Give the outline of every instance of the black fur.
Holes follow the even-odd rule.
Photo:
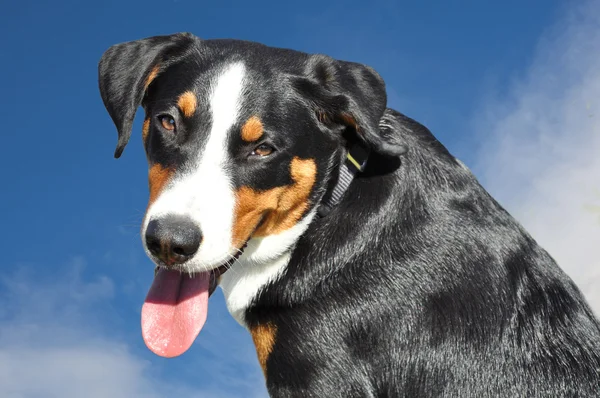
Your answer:
[[[389,108],[381,122],[410,149],[400,162],[396,159],[376,155],[369,160],[367,174],[353,183],[344,202],[325,218],[313,223],[297,245],[284,277],[264,290],[246,316],[252,322],[277,324],[278,336],[268,363],[268,392],[277,397],[600,397],[600,326],[578,288],[521,226],[481,187],[473,175],[454,158],[424,126]]]
[[[275,343],[266,363],[267,386],[271,397],[600,397],[600,325],[579,290],[542,247],[481,187],[473,175],[422,125],[387,107],[384,82],[372,69],[361,65],[243,41],[225,40],[202,41],[187,33],[146,39],[117,45],[108,50],[100,64],[100,87],[103,100],[119,132],[118,157],[128,141],[136,108],[142,103],[152,122],[146,147],[149,161],[177,169],[203,148],[211,116],[202,111],[189,120],[178,120],[181,132],[173,137],[160,132],[153,117],[173,106],[174,99],[185,90],[192,90],[202,99],[207,89],[200,83],[220,65],[242,59],[249,71],[249,89],[240,121],[255,113],[262,114],[266,138],[280,151],[261,162],[248,161],[245,155],[251,149],[234,130],[228,143],[234,184],[261,190],[290,184],[289,165],[292,157],[314,159],[317,166],[317,181],[309,199],[312,209],[335,182],[348,137],[357,137],[373,149],[366,170],[352,183],[343,201],[324,218],[314,220],[294,247],[291,260],[282,276],[261,291],[245,315],[249,327],[268,324],[276,326]],[[161,64],[161,74],[146,92],[143,84],[155,65]]]
[[[133,120],[137,109],[142,102],[145,92],[144,85],[154,66],[160,65],[163,70],[185,58],[197,39],[189,34],[182,33],[174,35],[150,37],[146,39],[123,43],[111,47],[103,55],[99,64],[99,87],[103,101],[118,130],[118,143],[114,157],[119,158],[128,142],[130,137]]]

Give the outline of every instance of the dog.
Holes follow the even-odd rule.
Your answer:
[[[448,152],[426,127],[387,106],[385,83],[375,70],[362,64],[244,41],[224,39],[203,40],[187,32],[115,44],[104,52],[99,63],[99,89],[104,104],[118,131],[117,159],[129,140],[137,107],[146,111],[141,133],[149,167],[149,204],[140,230],[145,250],[156,266],[155,277],[142,309],[142,336],[149,349],[165,358],[180,355],[189,348],[205,323],[209,296],[220,284],[231,315],[251,333],[270,397],[600,397],[600,324],[579,289],[537,242],[486,192],[466,166]]]

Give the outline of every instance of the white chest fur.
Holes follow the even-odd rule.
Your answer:
[[[221,279],[220,285],[223,291],[227,306],[230,313],[242,326],[246,326],[244,318],[245,311],[257,295],[260,289],[278,277],[284,270],[290,258],[289,252],[272,261],[260,264],[254,264],[248,261],[240,261],[231,269],[224,274]]]
[[[227,306],[230,313],[241,325],[246,327],[244,317],[245,311],[255,298],[261,289],[270,282],[276,280],[284,271],[290,259],[292,246],[304,232],[314,217],[313,211],[293,227],[277,235],[250,240],[244,252],[237,261],[221,278],[220,285],[223,291]]]

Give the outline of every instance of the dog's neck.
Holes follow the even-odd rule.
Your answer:
[[[311,211],[294,227],[276,236],[250,239],[244,252],[221,278],[220,285],[224,293],[229,312],[241,325],[246,326],[244,319],[245,311],[257,296],[264,286],[275,280],[284,272],[291,257],[295,244],[309,227],[311,223],[316,222],[329,215],[332,210],[336,209],[344,197],[357,175],[364,171],[370,151],[363,143],[354,140],[344,152],[344,158],[339,167],[335,181],[323,196],[317,206]]]
[[[294,254],[296,246],[301,240],[306,231],[316,225],[320,225],[340,216],[335,215],[341,203],[346,196],[352,185],[357,183],[360,178],[359,173],[363,171],[367,153],[360,152],[362,148],[355,148],[349,152],[340,168],[340,176],[334,188],[338,193],[333,195],[330,191],[324,195],[324,204],[317,206],[311,211],[295,226],[277,235],[250,239],[246,248],[243,253],[237,260],[221,277],[220,283],[230,314],[243,326],[248,327],[245,317],[245,312],[256,299],[266,286],[277,280],[286,272],[288,265]]]
[[[242,325],[246,326],[245,313],[251,306],[262,307],[291,307],[307,300],[312,300],[324,294],[328,294],[331,287],[327,280],[353,262],[353,257],[361,254],[364,248],[377,246],[376,241],[386,241],[378,238],[378,234],[385,233],[386,228],[391,228],[401,220],[399,200],[410,195],[403,192],[411,192],[419,187],[410,186],[406,171],[401,168],[402,158],[388,157],[372,152],[365,168],[355,174],[340,199],[330,211],[320,216],[316,214],[317,207],[293,228],[279,235],[258,239],[252,239],[238,262],[222,277],[221,284],[230,312]],[[342,157],[341,167],[352,167],[352,161]],[[399,125],[392,125],[390,134],[400,135]]]
[[[272,281],[278,278],[285,269],[291,257],[294,244],[306,230],[311,222],[315,219],[316,211],[311,211],[303,220],[288,230],[276,235],[260,238],[250,239],[244,252],[228,271],[222,275],[220,283],[229,312],[242,326],[246,326],[244,319],[245,311],[257,296],[262,288]]]
[[[274,312],[297,308],[303,303],[317,301],[340,290],[354,289],[362,283],[361,289],[378,289],[378,278],[386,279],[375,266],[381,263],[402,263],[404,256],[412,255],[415,251],[426,250],[429,244],[423,231],[437,213],[445,211],[444,203],[433,200],[425,201],[424,197],[436,197],[444,190],[448,199],[462,193],[454,187],[446,186],[448,170],[460,171],[465,179],[473,179],[469,172],[457,163],[426,129],[391,109],[385,121],[388,127],[390,138],[400,140],[409,148],[408,152],[400,157],[389,157],[376,153],[371,153],[366,169],[355,178],[340,203],[326,217],[314,219],[298,239],[283,271],[278,274],[277,282],[268,284],[261,288],[250,309],[250,317],[264,313],[267,308]],[[397,237],[393,245],[389,244],[389,234]],[[402,234],[396,232],[401,227]],[[472,184],[474,180],[464,184]]]

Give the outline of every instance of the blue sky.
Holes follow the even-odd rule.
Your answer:
[[[3,78],[0,102],[3,184],[0,200],[1,236],[4,256],[0,278],[0,396],[16,397],[61,396],[163,397],[175,395],[205,397],[264,397],[266,393],[250,337],[228,314],[219,290],[211,299],[207,324],[191,350],[179,358],[166,360],[149,353],[140,338],[140,308],[153,276],[153,266],[143,253],[138,230],[147,199],[147,168],[141,144],[141,115],[137,117],[131,142],[121,159],[112,159],[117,133],[101,102],[97,86],[97,64],[104,50],[114,43],[186,30],[204,38],[229,37],[256,41],[366,63],[377,69],[387,82],[389,105],[427,125],[437,137],[472,169],[481,180],[559,261],[562,267],[578,282],[596,309],[600,311],[600,252],[596,243],[600,237],[600,165],[595,154],[600,153],[599,105],[600,87],[600,3],[544,0],[494,2],[470,1],[350,1],[258,2],[224,1],[209,4],[187,0],[164,1],[57,1],[7,2],[3,6],[0,74]]]

